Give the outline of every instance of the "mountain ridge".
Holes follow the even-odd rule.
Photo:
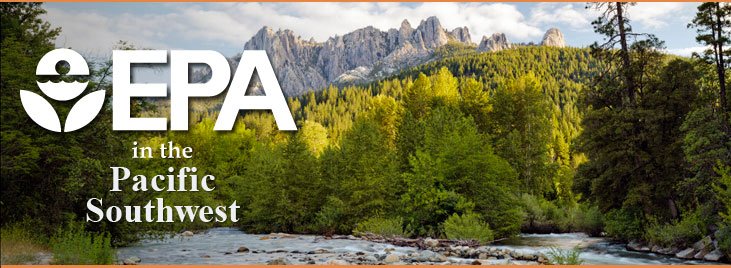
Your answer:
[[[305,40],[288,29],[275,30],[268,26],[264,26],[244,44],[243,50],[266,50],[285,96],[299,96],[311,90],[318,91],[332,84],[343,85],[369,82],[392,75],[405,68],[416,66],[435,59],[435,50],[449,43],[456,43],[472,47],[478,52],[498,51],[514,47],[503,33],[494,33],[490,36],[484,36],[478,45],[473,42],[469,29],[465,26],[449,30],[444,28],[435,15],[422,20],[415,29],[407,19],[403,20],[398,28],[393,28],[383,31],[371,26],[363,27],[342,35],[335,35],[322,42],[318,42],[313,39]],[[550,28],[540,45],[565,46],[563,36],[557,28]],[[211,75],[203,71],[198,75],[204,80]],[[255,92],[261,91],[255,79],[254,84]],[[231,62],[236,63],[235,57]]]

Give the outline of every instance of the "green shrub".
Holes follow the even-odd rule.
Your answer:
[[[673,246],[678,247],[686,247],[703,238],[704,234],[704,223],[700,215],[700,210],[696,210],[683,216],[682,220],[673,222],[666,224],[659,224],[655,222],[651,223],[644,235],[645,240],[653,244],[665,247],[669,247]]]
[[[81,225],[71,224],[65,229],[61,230],[51,239],[50,244],[54,257],[54,264],[113,264],[115,260],[116,256],[115,250],[111,246],[109,234],[96,234],[85,231]]]
[[[728,256],[731,256],[731,226],[727,225],[724,225],[718,230],[716,234],[716,238],[718,242],[718,248]]]
[[[344,233],[351,230],[352,226],[349,227],[344,224],[346,215],[346,206],[342,200],[332,196],[328,196],[326,202],[315,216],[315,223],[312,229],[316,232],[331,235],[337,233]]]
[[[486,243],[493,240],[493,233],[489,226],[489,224],[480,219],[479,215],[472,213],[467,213],[462,215],[454,214],[447,219],[443,224],[443,230],[448,239],[461,240],[475,240],[481,243]]]
[[[580,252],[579,248],[575,248],[567,250],[551,247],[549,249],[548,256],[551,264],[562,265],[578,265],[583,263],[583,261],[580,257]]]
[[[643,236],[643,227],[641,217],[636,213],[625,209],[615,210],[608,211],[604,218],[604,229],[607,236],[616,240],[627,241]]]
[[[357,224],[356,228],[352,231],[357,235],[360,234],[371,233],[379,235],[386,237],[404,237],[408,236],[404,231],[402,224],[403,224],[403,219],[399,217],[397,218],[390,218],[374,217],[366,220]]]
[[[581,213],[578,217],[577,222],[577,230],[584,232],[592,236],[599,236],[604,228],[604,223],[603,216],[601,212],[597,206],[581,205],[579,206]]]
[[[719,214],[723,219],[726,224],[731,224],[731,167],[727,166],[723,166],[720,161],[719,161],[716,167],[714,167],[714,171],[719,175],[718,180],[720,184],[712,184],[715,194],[717,198],[724,207],[724,210],[720,211]]]
[[[564,213],[553,203],[544,199],[544,198],[528,194],[523,194],[521,197],[525,218],[524,217],[523,231],[532,232],[553,232],[560,231],[559,224],[566,222]]]

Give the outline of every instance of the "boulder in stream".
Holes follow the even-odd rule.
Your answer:
[[[249,248],[245,247],[246,246],[242,246],[238,248],[236,252],[239,253],[246,253],[250,251]]]
[[[428,247],[433,248],[437,247],[439,245],[439,241],[437,239],[427,238],[425,239],[424,240],[424,245]]]
[[[138,257],[134,256],[130,257],[129,257],[123,260],[122,263],[124,265],[137,265],[142,260]]]
[[[715,249],[707,254],[703,257],[704,260],[709,261],[717,262],[721,260],[723,256],[723,254],[719,249]]]
[[[284,257],[279,257],[281,258],[278,258],[268,261],[267,262],[268,265],[288,265],[292,263],[288,260],[288,259]]]
[[[635,240],[628,243],[627,246],[626,246],[628,250],[637,251],[641,251],[639,250],[643,247],[642,246],[639,242]]]
[[[327,262],[328,265],[349,265],[349,263],[347,261],[339,259],[334,259]]]
[[[385,263],[390,264],[395,263],[400,261],[400,256],[399,256],[395,254],[387,254],[384,260]]]
[[[448,258],[441,254],[428,250],[424,250],[415,257],[414,260],[418,262],[446,262]]]
[[[693,244],[693,248],[697,251],[702,251],[706,250],[709,251],[712,249],[713,245],[713,241],[711,237],[709,236],[707,236]]]
[[[686,259],[692,259],[695,255],[696,252],[694,248],[690,247],[692,248],[688,248],[679,252],[675,255],[677,258]]]

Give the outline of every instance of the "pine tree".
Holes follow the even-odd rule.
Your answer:
[[[719,90],[719,100],[721,108],[721,114],[727,133],[731,134],[731,128],[729,128],[728,114],[730,111],[728,105],[728,97],[726,93],[727,82],[726,81],[726,72],[729,68],[730,64],[728,58],[731,53],[730,45],[731,47],[731,4],[720,2],[708,2],[698,6],[696,16],[688,26],[690,28],[696,28],[698,33],[696,40],[701,44],[712,47],[704,51],[703,55],[694,55],[714,64],[716,68]]]

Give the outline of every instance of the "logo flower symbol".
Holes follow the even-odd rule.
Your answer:
[[[30,91],[20,90],[21,104],[31,119],[43,128],[56,132],[62,132],[60,119],[52,105],[41,96]],[[89,124],[99,113],[103,105],[105,97],[105,90],[98,90],[83,97],[72,107],[66,119],[63,132],[69,132],[77,130]],[[56,64],[61,61],[66,61],[70,67],[68,75],[89,75],[88,64],[81,55],[70,49],[61,48],[51,51],[43,56],[37,66],[36,75],[60,75],[55,68]],[[82,82],[74,81],[69,83],[64,81],[57,83],[49,81],[41,82],[36,82],[42,93],[50,98],[59,101],[68,101],[77,97],[86,89],[88,82]]]

